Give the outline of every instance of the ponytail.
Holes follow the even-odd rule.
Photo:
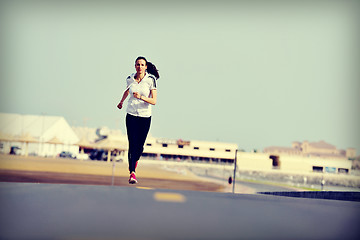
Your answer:
[[[140,56],[135,60],[135,64],[138,60],[141,60],[139,59],[145,60],[147,67],[147,72],[150,74],[154,75],[157,80],[160,77],[157,69],[155,65],[150,62],[147,61],[145,57]]]
[[[147,69],[148,73],[149,73],[155,76],[156,80],[157,79],[160,77],[157,69],[155,65],[150,62],[147,62]]]

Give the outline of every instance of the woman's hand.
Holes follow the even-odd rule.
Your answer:
[[[134,92],[133,95],[135,98],[140,99],[141,99],[141,95],[137,92]]]
[[[122,98],[118,105],[117,104],[118,109],[122,109],[123,103],[129,94],[129,89],[126,89],[123,94]]]
[[[154,90],[151,90],[151,97],[146,97],[141,95],[137,92],[134,92],[133,95],[134,97],[150,104],[155,105],[157,100],[157,93],[156,89],[152,89]]]
[[[116,106],[120,109],[122,109],[122,107],[123,103],[121,102]]]

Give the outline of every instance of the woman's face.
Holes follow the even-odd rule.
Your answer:
[[[135,67],[137,74],[142,74],[140,75],[144,74],[147,68],[146,61],[142,59],[140,59],[136,61],[135,66]]]

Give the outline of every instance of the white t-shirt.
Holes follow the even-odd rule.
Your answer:
[[[127,113],[128,113],[134,116],[145,117],[150,117],[151,115],[151,104],[148,103],[142,100],[138,99],[133,96],[133,93],[136,92],[140,93],[140,95],[147,97],[151,97],[151,90],[157,89],[156,88],[156,78],[152,75],[146,72],[146,73],[143,79],[139,83],[134,79],[135,73],[131,74],[127,79],[127,89],[129,89],[129,95],[130,97],[128,101],[127,109]]]

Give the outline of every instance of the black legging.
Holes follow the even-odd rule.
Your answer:
[[[143,152],[144,148],[144,144],[147,137],[148,132],[149,132],[151,120],[151,117],[138,117],[128,114],[127,113],[126,120],[127,133],[129,144],[128,155],[129,169],[130,173],[135,171],[135,167],[136,163],[140,158]]]

